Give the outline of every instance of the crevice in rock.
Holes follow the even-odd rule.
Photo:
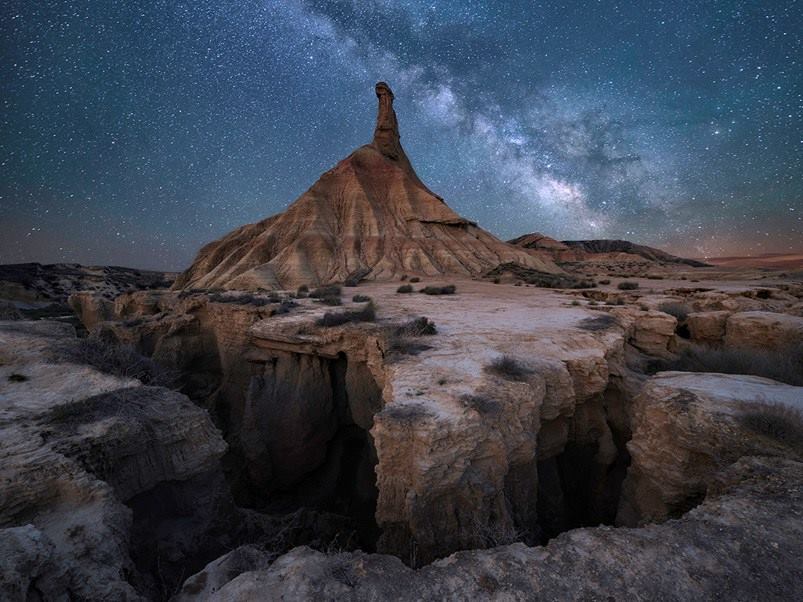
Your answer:
[[[539,459],[537,466],[538,478],[537,509],[539,541],[544,544],[561,533],[575,528],[614,524],[624,479],[630,460],[626,445],[630,435],[621,414],[622,397],[617,390],[609,389],[604,395],[577,405],[574,416],[568,418],[562,417],[542,426],[546,433],[567,432],[565,444],[558,453]]]
[[[232,452],[243,465],[232,483],[237,504],[271,515],[291,513],[301,508],[342,516],[348,519],[353,532],[342,535],[340,543],[373,552],[379,532],[374,518],[377,498],[375,469],[377,456],[369,430],[373,423],[373,415],[380,407],[381,391],[364,364],[349,361],[343,352],[333,359],[289,352],[277,352],[252,378],[246,401],[242,425]]]

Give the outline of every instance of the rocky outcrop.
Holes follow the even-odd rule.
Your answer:
[[[580,529],[564,534],[540,549],[518,544],[457,553],[414,572],[394,557],[359,553],[328,555],[301,547],[263,569],[255,558],[252,570],[240,574],[214,593],[202,592],[198,600],[241,601],[264,599],[265,592],[278,599],[309,600],[333,599],[354,600],[448,600],[677,599],[796,600],[803,594],[803,570],[799,561],[803,553],[803,463],[780,458],[750,457],[739,460],[713,480],[705,502],[678,520],[636,529],[594,528]],[[202,572],[191,580],[202,583],[207,577]],[[209,567],[209,580],[221,574]]]
[[[803,317],[793,316],[785,314],[761,311],[750,311],[748,312],[735,313],[728,318],[726,325],[725,344],[732,347],[750,347],[775,348],[803,342]]]
[[[551,294],[511,286],[501,299],[492,283],[459,281],[458,294],[444,298],[421,295],[399,298],[395,283],[366,283],[360,287],[380,308],[380,323],[323,328],[314,325],[326,308],[301,298],[289,314],[271,317],[271,305],[217,302],[202,294],[167,293],[155,300],[146,292],[124,296],[115,303],[117,313],[126,311],[126,321],[102,324],[101,331],[144,348],[155,357],[186,372],[208,365],[205,375],[213,379],[204,398],[222,426],[239,470],[232,474],[236,494],[249,503],[274,499],[331,500],[338,483],[349,482],[349,503],[366,509],[375,522],[375,546],[419,565],[454,551],[522,537],[536,543],[572,526],[613,521],[624,466],[624,444],[629,436],[629,421],[623,401],[639,381],[624,361],[629,349],[642,356],[665,357],[674,340],[675,319],[663,313],[616,306],[605,312],[572,307]],[[425,339],[429,349],[415,356],[393,353],[393,326],[423,314],[435,321],[439,334]],[[522,364],[526,376],[511,379],[490,369],[494,361],[507,356]],[[353,452],[348,471],[338,458],[342,448]],[[584,466],[583,471],[571,473],[571,466]],[[539,510],[538,500],[550,502]]]
[[[714,344],[722,342],[725,334],[725,329],[727,320],[731,313],[727,311],[709,311],[707,312],[693,312],[688,315],[686,322],[691,340],[701,343]]]
[[[509,241],[511,244],[536,251],[549,253],[557,262],[591,262],[604,260],[619,262],[630,261],[680,265],[692,267],[704,267],[708,265],[697,260],[678,257],[654,248],[623,240],[610,240],[558,241],[539,233],[526,234]]]
[[[0,439],[0,545],[4,559],[0,577],[0,596],[4,599],[63,599],[70,598],[131,600],[153,595],[158,588],[147,571],[152,549],[164,545],[178,552],[175,517],[171,517],[170,504],[162,503],[161,509],[151,511],[148,520],[161,520],[160,531],[145,530],[140,514],[142,505],[160,504],[150,494],[178,505],[180,489],[193,501],[195,516],[192,521],[182,518],[181,537],[197,544],[198,524],[212,517],[203,499],[218,492],[219,461],[227,447],[207,415],[182,395],[159,387],[143,387],[137,380],[104,374],[91,367],[70,362],[68,351],[76,342],[71,326],[47,322],[14,322],[0,325],[0,394],[2,435]],[[164,577],[176,556],[161,561]],[[143,556],[130,556],[130,548],[142,550]]]
[[[803,451],[793,437],[785,438],[771,426],[773,420],[789,421],[772,404],[777,404],[799,410],[803,409],[803,388],[782,384],[768,379],[750,376],[678,372],[664,372],[652,377],[633,401],[631,413],[633,436],[627,446],[633,460],[623,487],[623,496],[617,519],[619,523],[630,525],[663,520],[681,515],[702,500],[718,471],[733,463],[741,456],[774,454],[798,458]]]
[[[176,280],[175,288],[290,289],[302,284],[312,285],[345,280],[355,273],[369,279],[397,278],[404,274],[433,275],[478,275],[503,262],[514,262],[546,272],[561,272],[546,255],[533,254],[504,243],[454,212],[421,182],[401,147],[392,94],[388,85],[381,82],[376,87],[379,108],[373,142],[358,149],[325,174],[284,212],[257,223],[244,226],[202,249],[191,267]]]
[[[168,288],[171,284],[176,274],[111,266],[84,266],[77,264],[52,264],[27,263],[23,264],[0,264],[0,299],[4,299],[26,303],[53,303],[64,304],[70,294],[82,291],[91,291],[96,294],[105,294],[110,298],[124,291],[151,288]]]

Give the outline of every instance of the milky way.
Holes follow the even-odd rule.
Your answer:
[[[199,247],[236,227],[283,210],[331,166],[371,138],[375,113],[374,82],[385,79],[394,90],[403,143],[421,178],[459,212],[504,239],[535,230],[560,239],[624,238],[691,256],[797,251],[803,248],[803,129],[802,8],[799,2],[583,2],[342,0],[338,1],[35,2],[3,2],[2,15],[0,178],[0,262],[63,261],[171,269],[185,268]]]

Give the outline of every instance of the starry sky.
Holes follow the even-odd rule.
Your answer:
[[[237,227],[283,210],[325,171],[372,137],[376,107],[373,84],[384,79],[394,90],[403,146],[422,180],[459,212],[504,239],[536,230],[559,239],[623,238],[693,257],[803,250],[803,3],[797,0],[592,2],[365,0],[130,0],[62,1],[5,0],[0,9],[0,262],[74,262],[172,270],[187,267],[200,246]]]

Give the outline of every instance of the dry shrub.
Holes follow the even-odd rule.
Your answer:
[[[743,411],[738,418],[742,426],[754,432],[789,448],[799,455],[803,455],[803,413],[798,409],[782,403],[759,402],[750,404],[742,404]]]
[[[581,321],[578,325],[578,327],[584,330],[593,332],[606,330],[614,326],[618,323],[615,317],[609,314],[604,314],[599,316],[586,318]]]
[[[331,327],[338,326],[349,323],[366,322],[374,322],[376,319],[376,310],[375,306],[372,302],[368,302],[365,306],[360,309],[342,312],[327,312],[315,322],[318,326],[327,327]]]
[[[461,401],[465,407],[476,411],[483,416],[491,416],[499,414],[501,411],[501,406],[497,401],[485,395],[467,394],[460,397]]]
[[[658,309],[663,312],[673,316],[680,322],[682,322],[686,320],[690,312],[690,308],[687,304],[679,302],[664,302],[659,305]]]
[[[413,288],[411,284],[406,284],[398,287],[396,291],[398,293],[404,294],[411,293],[413,292]]]
[[[803,386],[803,342],[774,349],[746,348],[718,348],[697,344],[685,346],[676,359],[660,363],[659,369],[695,372],[704,372],[751,375],[764,377],[796,386]]]
[[[429,295],[448,295],[455,294],[456,290],[456,285],[446,285],[444,286],[427,286],[423,288],[420,292]]]
[[[319,287],[310,292],[309,293],[309,297],[313,298],[322,299],[326,297],[340,297],[342,290],[340,286],[331,284]]]
[[[512,356],[507,355],[503,355],[491,361],[491,364],[485,367],[486,371],[506,379],[516,381],[525,381],[528,377],[534,373],[534,370]]]
[[[437,334],[437,329],[434,322],[423,316],[411,320],[401,325],[388,329],[387,334],[388,346],[388,350],[391,355],[416,355],[421,352],[432,348],[431,346],[420,341],[419,338],[423,336],[429,336]]]
[[[639,288],[639,283],[634,281],[623,281],[617,284],[617,288],[620,290],[634,290]]]
[[[80,340],[78,344],[67,353],[69,359],[77,363],[90,365],[102,372],[121,377],[138,379],[145,385],[178,388],[179,372],[164,367],[151,358],[142,355],[131,345],[118,343],[96,336],[91,336]]]

